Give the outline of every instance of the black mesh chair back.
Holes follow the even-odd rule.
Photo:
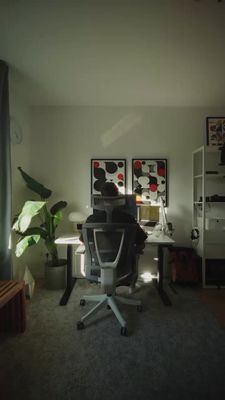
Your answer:
[[[135,256],[135,238],[137,226],[135,224],[115,223],[87,223],[83,225],[82,233],[85,246],[86,262],[86,276],[90,281],[97,280],[101,275],[101,268],[116,268],[116,277],[121,278],[132,274],[133,270],[132,268]]]

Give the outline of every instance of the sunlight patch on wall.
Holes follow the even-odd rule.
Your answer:
[[[130,113],[117,122],[116,124],[102,135],[101,139],[103,147],[107,147],[117,140],[121,137],[128,133],[131,129],[139,124],[141,120],[141,116],[136,113]]]

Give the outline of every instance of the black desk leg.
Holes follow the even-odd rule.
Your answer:
[[[67,279],[66,288],[64,293],[61,299],[59,304],[62,306],[66,305],[67,303],[74,286],[76,281],[76,278],[73,278],[72,275],[72,258],[73,248],[72,244],[68,244],[67,249]]]
[[[165,306],[171,306],[172,304],[167,294],[164,290],[163,286],[163,282],[164,276],[163,277],[164,270],[163,272],[164,261],[164,257],[163,250],[165,246],[166,245],[158,245],[158,282],[156,283],[156,287],[161,298]]]

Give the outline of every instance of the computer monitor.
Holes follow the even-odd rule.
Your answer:
[[[146,205],[141,205],[139,206],[138,221],[141,224],[139,225],[144,225],[153,227],[159,222],[160,218],[160,206],[158,205],[144,204]]]

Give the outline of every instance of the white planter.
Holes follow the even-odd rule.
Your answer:
[[[47,289],[54,290],[64,289],[66,285],[66,270],[67,260],[59,260],[59,261],[58,265],[56,265],[52,266],[50,262],[45,263],[45,285]]]

